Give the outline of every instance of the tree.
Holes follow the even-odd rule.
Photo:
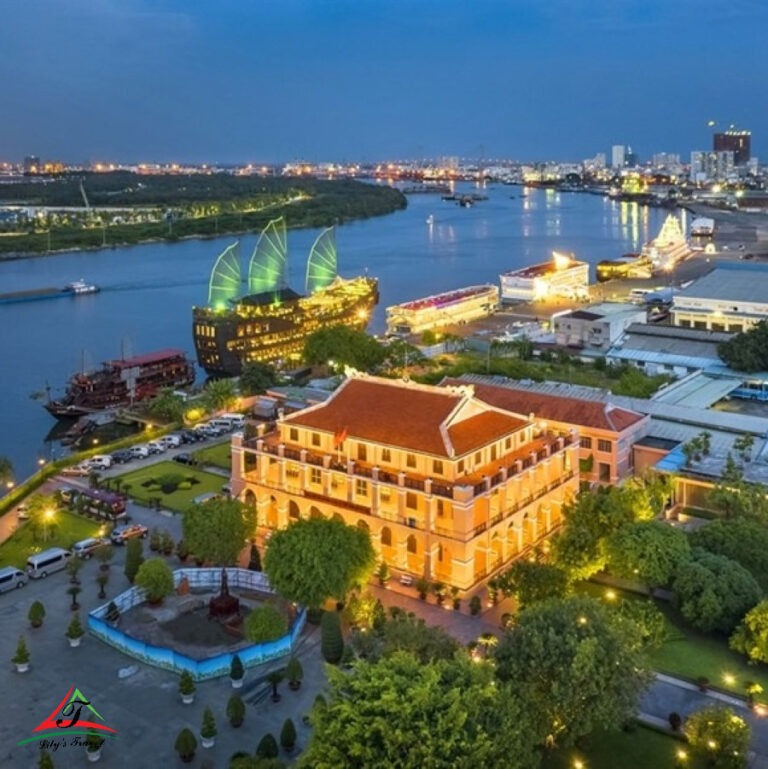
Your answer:
[[[753,662],[768,662],[768,601],[764,600],[751,609],[744,617],[741,623],[729,640],[729,644],[732,649],[744,654]]]
[[[317,518],[297,520],[287,528],[276,532],[271,536],[264,560],[264,568],[272,586],[278,593],[289,600],[310,607],[319,608],[329,597],[342,601],[353,586],[366,584],[372,573],[376,559],[368,532],[332,519]]]
[[[232,659],[230,667],[230,677],[232,680],[239,681],[244,677],[245,671],[242,661],[239,655],[235,654]]]
[[[54,763],[52,758],[50,754],[47,750],[41,749],[37,766],[38,769],[54,769]]]
[[[231,379],[220,379],[209,381],[203,391],[201,398],[203,404],[207,411],[214,412],[228,409],[234,407],[238,397],[238,393],[236,383]]]
[[[65,634],[67,638],[74,640],[81,638],[85,633],[78,615],[75,615],[71,620]]]
[[[519,614],[516,625],[505,633],[495,652],[497,677],[504,683],[512,686],[530,711],[537,729],[536,743],[568,745],[597,728],[614,728],[624,723],[634,712],[639,694],[649,680],[643,669],[642,655],[631,637],[632,629],[627,623],[617,621],[609,608],[590,598],[572,597],[552,600],[525,609]]]
[[[162,558],[151,558],[141,565],[136,575],[135,584],[145,591],[147,600],[151,603],[159,603],[167,596],[173,593],[174,587],[173,575],[171,569]]]
[[[369,371],[382,363],[386,356],[386,350],[378,341],[364,332],[342,325],[338,325],[317,330],[308,336],[304,344],[303,358],[306,363],[316,365],[332,363],[337,366],[349,366],[362,371]]]
[[[606,541],[606,552],[609,570],[618,576],[641,581],[653,588],[668,585],[682,563],[690,557],[690,547],[686,534],[661,521],[651,520],[628,524],[617,531]]]
[[[124,570],[125,576],[132,585],[141,566],[144,562],[143,547],[143,541],[139,538],[135,537],[129,539],[126,544],[126,554]]]
[[[256,523],[256,515],[255,510],[235,499],[213,499],[198,505],[193,505],[184,511],[182,523],[183,539],[188,549],[200,560],[206,563],[227,566],[235,564],[245,542],[253,533]]]
[[[398,651],[406,651],[424,663],[440,659],[449,660],[453,658],[459,649],[457,641],[442,628],[438,626],[427,626],[424,620],[404,612],[398,611],[386,621],[378,632],[382,642],[380,652],[375,658],[382,656],[390,656]]]
[[[179,733],[176,739],[174,747],[183,762],[188,763],[192,761],[197,747],[197,740],[191,730],[185,727]]]
[[[705,632],[716,630],[730,634],[741,619],[760,599],[760,588],[749,572],[736,562],[724,556],[712,554],[694,547],[691,559],[682,564],[673,583],[675,602],[686,621],[696,628]]]
[[[291,718],[287,718],[284,722],[280,734],[280,746],[287,752],[291,752],[295,746],[297,736],[295,726]]]
[[[768,322],[761,320],[747,331],[738,334],[727,341],[718,345],[718,354],[725,363],[734,370],[750,373],[768,370]]]
[[[737,438],[733,443],[733,449],[739,453],[742,461],[747,462],[751,461],[752,451],[755,440],[753,435],[749,433],[745,433]]]
[[[29,517],[29,521],[28,525],[36,542],[46,542],[56,534],[58,528],[55,513],[57,509],[56,501],[53,496],[33,495],[28,499],[27,504]]]
[[[251,541],[248,569],[252,571],[262,572],[262,568],[261,557],[255,541]]]
[[[750,740],[750,728],[742,718],[736,715],[731,708],[713,705],[696,712],[688,717],[683,728],[692,752],[712,767],[719,769],[742,769],[746,767]]]
[[[13,465],[11,460],[4,456],[0,456],[0,485],[4,486],[13,481],[14,475]]]
[[[529,721],[522,703],[494,684],[491,666],[471,663],[465,653],[453,659],[425,664],[403,651],[373,663],[360,661],[351,673],[330,669],[328,673],[330,691],[326,707],[313,707],[310,718],[313,729],[310,743],[298,763],[299,767],[333,766],[339,769],[411,769],[415,767],[441,767],[463,769],[480,766],[508,766],[513,755],[515,769],[530,769],[538,765],[540,757],[535,755]]]
[[[239,388],[241,393],[246,396],[264,393],[270,387],[276,384],[277,380],[277,375],[274,367],[268,364],[257,361],[244,363],[239,380]]]
[[[148,407],[149,413],[154,417],[166,422],[181,422],[185,409],[185,400],[182,396],[178,395],[170,388],[166,388],[161,390],[155,398],[153,398]]]
[[[43,603],[36,599],[30,606],[28,613],[28,619],[32,628],[38,628],[42,626],[46,613]]]
[[[506,594],[515,596],[521,608],[552,598],[562,598],[568,593],[568,576],[563,570],[554,565],[527,561],[518,561],[500,577],[500,587]]]
[[[344,650],[344,642],[342,634],[339,614],[336,612],[325,612],[322,617],[321,622],[321,650],[324,660],[331,664],[337,664],[341,661]]]
[[[212,711],[210,707],[206,707],[203,714],[200,734],[203,739],[211,739],[215,737],[217,733],[216,722]]]
[[[692,546],[699,547],[714,554],[724,556],[738,562],[749,571],[764,591],[768,591],[768,529],[760,522],[747,518],[737,518],[733,520],[715,520],[690,534],[690,542]]]
[[[246,636],[252,643],[263,643],[279,639],[286,635],[288,631],[288,623],[286,617],[272,605],[268,603],[250,612],[247,616],[245,621],[246,631]]]
[[[652,600],[629,599],[620,601],[617,608],[617,619],[621,622],[627,622],[627,633],[634,648],[649,649],[661,647],[667,637],[667,624],[664,616]]]
[[[256,758],[271,759],[279,757],[279,750],[277,742],[273,735],[270,733],[266,733],[261,739],[257,746],[255,754]]]
[[[229,697],[226,708],[226,713],[231,725],[236,728],[240,727],[243,723],[246,711],[245,704],[241,697],[235,693]]]

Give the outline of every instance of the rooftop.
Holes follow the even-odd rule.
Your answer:
[[[575,268],[580,268],[588,264],[571,258],[559,266],[555,260],[527,266],[523,268],[508,271],[501,273],[502,277],[531,278],[539,277],[561,272]]]
[[[674,306],[685,306],[685,300],[689,298],[720,300],[730,300],[743,302],[766,303],[768,294],[768,265],[737,263],[724,263],[718,265],[715,269],[675,295]]]

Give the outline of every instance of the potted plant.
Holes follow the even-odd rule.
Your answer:
[[[206,707],[203,714],[200,736],[203,748],[210,748],[214,746],[217,730],[214,716],[210,707]]]
[[[704,676],[700,676],[695,680],[701,692],[706,692],[708,689],[710,683],[708,678]]]
[[[55,769],[54,766],[53,760],[50,754],[47,750],[41,749],[37,765],[37,769]]]
[[[682,718],[679,713],[675,712],[670,712],[668,716],[668,722],[672,731],[677,732],[680,730],[682,723]]]
[[[177,543],[176,548],[176,554],[178,558],[181,563],[185,563],[190,555],[189,549],[183,539]]]
[[[474,616],[479,614],[482,606],[480,596],[474,595],[470,600],[469,605],[470,609],[470,613]]]
[[[78,585],[80,581],[78,577],[78,573],[85,563],[80,557],[73,557],[68,560],[66,567],[66,570],[70,577],[70,583],[74,585]]]
[[[266,677],[272,688],[271,698],[274,703],[280,702],[281,696],[278,691],[278,685],[283,679],[283,675],[282,671],[272,671]]]
[[[102,747],[105,741],[104,738],[93,731],[89,731],[86,737],[86,754],[88,762],[96,762],[100,760]]]
[[[452,605],[454,611],[459,611],[461,607],[461,600],[459,596],[460,591],[458,587],[454,586],[450,588],[452,598]]]
[[[96,549],[95,554],[100,563],[99,569],[105,572],[109,570],[110,566],[110,562],[114,556],[114,547],[110,544],[104,544]]]
[[[75,648],[79,646],[82,638],[85,632],[79,618],[79,614],[72,617],[65,634],[69,641],[70,648]]]
[[[160,536],[160,551],[166,556],[170,556],[173,552],[175,544],[171,535],[168,531],[162,529]]]
[[[179,685],[179,692],[183,704],[192,704],[195,696],[196,686],[193,678],[190,672],[185,669],[180,676]]]
[[[430,582],[422,576],[421,578],[417,579],[415,583],[415,587],[418,593],[419,598],[423,601],[426,600],[430,587]]]
[[[188,728],[184,728],[179,733],[176,739],[174,746],[182,762],[189,763],[193,760],[197,746],[197,741],[192,731]]]
[[[243,724],[245,713],[245,705],[241,697],[234,693],[228,700],[226,708],[226,713],[232,727],[238,728]]]
[[[261,739],[257,746],[255,753],[256,758],[272,759],[279,757],[279,750],[277,742],[273,735],[270,733],[266,733]]]
[[[67,589],[67,593],[71,596],[70,610],[75,611],[79,609],[79,604],[77,601],[77,595],[81,592],[81,588],[76,585],[72,585]]]
[[[99,587],[98,599],[102,599],[106,598],[105,587],[109,579],[109,572],[101,572],[96,576],[96,581]]]
[[[285,674],[288,681],[289,688],[294,691],[299,690],[303,676],[303,668],[298,658],[292,655],[285,668]]]
[[[31,605],[28,614],[29,621],[32,628],[37,628],[42,627],[46,611],[41,601],[36,600]]]
[[[280,744],[286,753],[291,753],[295,746],[297,736],[295,726],[291,718],[286,718],[282,727],[280,735]]]
[[[30,655],[24,637],[20,636],[17,644],[16,651],[11,661],[16,667],[17,672],[24,673],[28,671],[29,667]]]
[[[384,587],[389,579],[391,575],[390,570],[386,562],[382,561],[378,567],[376,575],[378,579],[380,586]]]
[[[245,669],[241,660],[236,653],[232,658],[230,670],[230,676],[232,688],[242,688]]]
[[[120,612],[117,606],[114,601],[110,601],[107,607],[105,614],[105,618],[108,622],[114,626],[118,623],[120,616]]]

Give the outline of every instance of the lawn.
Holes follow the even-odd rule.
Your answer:
[[[20,568],[24,566],[29,555],[53,547],[69,548],[75,542],[98,534],[102,524],[86,518],[61,510],[55,514],[56,529],[51,537],[45,542],[36,541],[31,528],[28,523],[23,524],[7,541],[0,546],[0,567],[11,565]]]
[[[664,615],[667,623],[667,641],[659,648],[648,652],[648,665],[655,670],[695,681],[700,677],[706,677],[712,686],[725,691],[730,691],[742,697],[746,696],[745,685],[748,681],[759,683],[763,688],[765,693],[760,699],[768,698],[768,664],[748,665],[746,657],[729,650],[727,638],[716,634],[703,634],[685,625],[676,611],[667,601],[656,600],[656,604]],[[615,595],[632,600],[647,600],[640,596],[593,583],[581,583],[577,588],[577,592],[604,599],[611,590]]]
[[[119,477],[122,482],[122,490],[135,500],[150,507],[150,500],[157,499],[162,507],[178,512],[183,512],[192,505],[195,498],[205,493],[220,493],[223,485],[227,480],[221,476],[195,469],[170,461],[165,461],[142,469],[127,473]],[[172,480],[173,478],[191,483],[190,488],[179,488],[169,493],[164,492],[157,484],[158,481]]]
[[[231,468],[231,441],[225,441],[225,442],[196,451],[192,454],[200,465],[211,465],[229,471]]]
[[[687,746],[680,740],[638,725],[633,731],[627,732],[620,731],[614,732],[598,731],[588,737],[582,749],[573,748],[560,750],[545,757],[541,765],[542,769],[573,769],[581,762],[585,769],[616,769],[620,766],[635,769],[673,769],[682,765],[677,759],[677,751],[687,751]],[[684,766],[694,769],[700,769],[704,766],[688,758]]]

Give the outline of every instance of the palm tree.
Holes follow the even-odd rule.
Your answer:
[[[185,405],[184,399],[169,388],[166,388],[161,390],[157,396],[149,404],[148,411],[154,416],[165,421],[172,422],[180,422],[183,416]]]
[[[238,397],[236,383],[230,379],[220,379],[209,382],[206,386],[203,392],[202,399],[205,406],[209,412],[213,412],[233,407]]]

